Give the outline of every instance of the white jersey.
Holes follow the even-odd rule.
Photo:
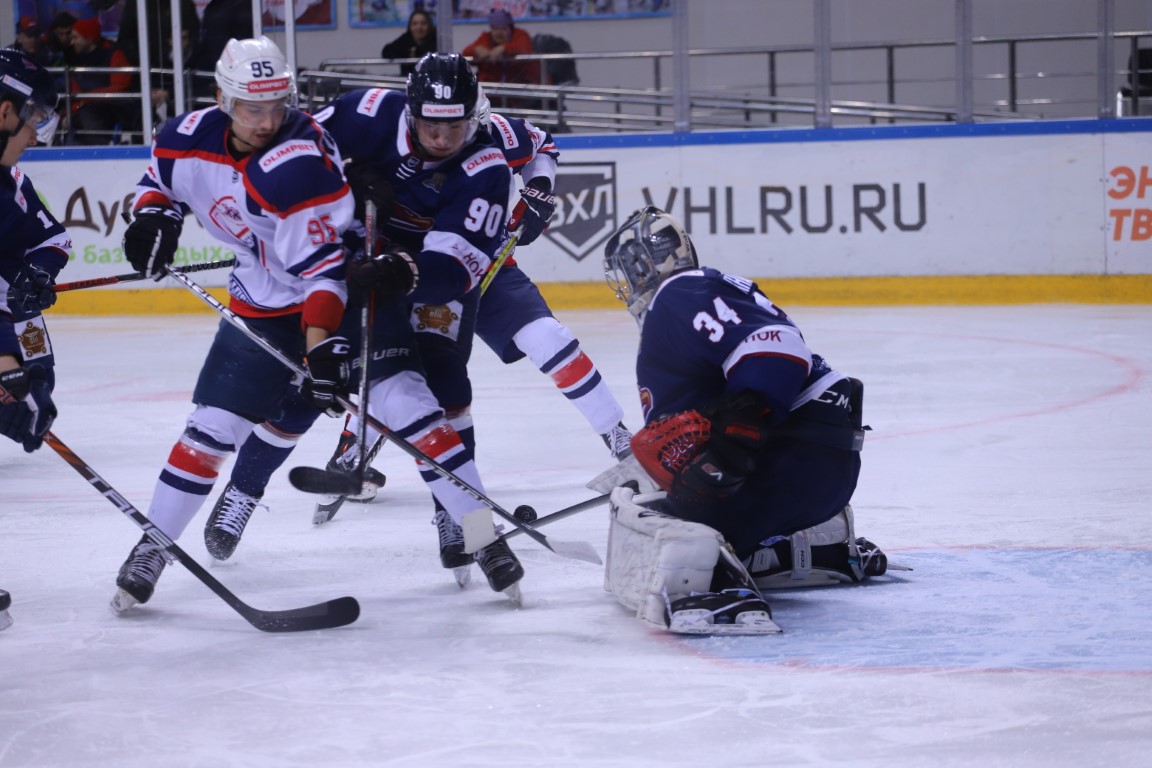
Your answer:
[[[327,306],[326,319],[337,309],[336,323],[347,297],[342,233],[353,221],[353,197],[341,174],[341,160],[334,144],[321,127],[305,114],[291,109],[271,144],[237,160],[228,150],[229,117],[215,107],[183,115],[166,126],[155,139],[151,166],[137,188],[136,208],[159,204],[191,211],[214,237],[234,250],[238,259],[228,282],[232,308],[243,316],[277,315],[301,310],[303,304]]]

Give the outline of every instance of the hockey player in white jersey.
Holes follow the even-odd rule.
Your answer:
[[[337,411],[336,397],[347,389],[349,341],[334,333],[342,321],[347,295],[343,233],[353,219],[353,197],[342,175],[340,157],[328,135],[309,116],[293,108],[294,78],[281,51],[269,38],[263,38],[229,41],[216,67],[217,106],[185,114],[169,122],[155,138],[150,166],[138,185],[133,218],[124,237],[124,254],[135,268],[160,280],[173,260],[185,215],[191,211],[211,234],[236,252],[237,261],[229,280],[230,306],[253,330],[285,352],[304,361],[308,374],[302,388],[320,410]],[[221,463],[244,441],[255,425],[278,414],[278,403],[293,390],[292,373],[236,328],[222,321],[197,380],[192,399],[195,406],[159,477],[147,516],[172,539],[177,539],[211,492]],[[112,606],[117,612],[149,600],[167,561],[165,552],[145,536],[132,550],[118,573]]]
[[[646,424],[632,439],[634,480],[655,480],[668,497],[644,507],[626,487],[613,490],[606,584],[608,589],[645,621],[681,632],[779,631],[757,589],[858,582],[886,571],[886,557],[873,543],[855,536],[850,501],[857,482],[863,438],[861,383],[834,370],[822,357],[810,350],[795,323],[751,281],[699,265],[695,248],[684,229],[669,215],[651,206],[637,211],[607,240],[604,267],[610,285],[641,326],[636,377]]]

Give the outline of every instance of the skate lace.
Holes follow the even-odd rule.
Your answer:
[[[227,532],[238,537],[242,534],[247,523],[257,506],[264,506],[257,504],[259,500],[229,485],[226,492],[213,527]]]
[[[506,542],[501,540],[488,545],[477,551],[475,556],[477,562],[486,573],[491,569],[515,562],[515,558]]]
[[[442,550],[454,545],[462,545],[464,541],[462,528],[454,522],[446,511],[441,510],[437,511],[433,522],[438,527],[439,545]]]
[[[171,559],[164,548],[153,542],[147,541],[139,544],[134,548],[128,566],[129,573],[144,578],[153,584],[157,581],[165,566]]]
[[[628,457],[632,452],[630,445],[632,434],[622,423],[620,423],[601,436],[612,455],[613,459],[620,461]]]

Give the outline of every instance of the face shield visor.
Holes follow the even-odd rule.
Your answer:
[[[37,142],[46,146],[51,144],[54,139],[59,117],[58,113],[53,109],[29,100],[21,111],[21,119],[27,124],[33,126],[36,133]]]
[[[235,123],[248,130],[258,131],[267,130],[277,131],[283,123],[288,111],[290,98],[286,97],[281,99],[262,101],[253,101],[241,99],[234,99],[229,102],[226,112]]]

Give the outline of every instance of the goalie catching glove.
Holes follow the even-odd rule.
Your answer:
[[[712,503],[725,500],[735,494],[755,467],[757,455],[767,442],[770,408],[759,393],[746,391],[736,395],[726,394],[711,412],[711,418],[696,410],[682,412],[655,421],[633,436],[632,447],[639,463],[654,480],[674,497],[694,503]]]
[[[0,433],[21,444],[26,452],[31,453],[41,447],[45,435],[50,428],[57,414],[57,409],[52,401],[44,370],[38,367],[26,368],[22,367],[0,373]]]
[[[165,276],[165,268],[173,263],[182,228],[183,214],[174,208],[163,206],[145,206],[136,210],[135,215],[125,233],[122,244],[125,256],[134,269],[159,281]]]
[[[412,293],[419,283],[419,269],[414,257],[400,246],[394,246],[387,251],[373,258],[356,262],[350,265],[347,280],[351,287],[363,293],[374,290],[377,300],[387,303],[397,302]]]
[[[524,229],[518,240],[518,245],[529,245],[545,231],[554,212],[556,203],[555,195],[551,191],[551,184],[546,177],[537,177],[528,181],[521,191],[521,198],[511,214],[507,227],[509,232],[515,232],[522,224]]]
[[[345,410],[336,399],[347,395],[350,378],[350,345],[346,338],[339,336],[332,336],[320,342],[310,349],[306,356],[307,377],[303,383],[302,390],[316,408],[330,416],[337,416]]]

